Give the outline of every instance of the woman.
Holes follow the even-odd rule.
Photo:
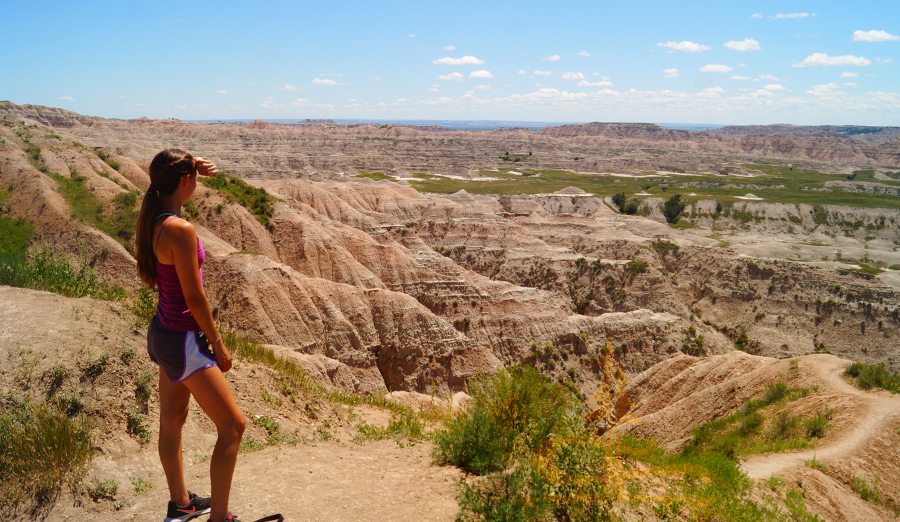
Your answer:
[[[205,254],[192,224],[180,217],[183,204],[189,200],[197,184],[197,175],[212,176],[218,171],[212,162],[176,149],[168,149],[156,155],[149,168],[151,183],[144,197],[136,229],[136,245],[138,272],[143,283],[158,289],[159,302],[148,331],[148,351],[152,360],[160,366],[159,389],[160,409],[159,454],[170,492],[166,522],[181,522],[209,512],[211,522],[237,521],[228,510],[230,490],[239,446],[246,424],[224,376],[232,365],[232,359],[213,320],[211,309],[203,288],[201,267]],[[189,400],[192,395],[217,428],[218,436],[211,460],[211,498],[200,498],[187,490],[182,469],[181,433],[188,413]]]

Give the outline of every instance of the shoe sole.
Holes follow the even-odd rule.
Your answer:
[[[187,522],[187,521],[202,515],[207,514],[211,511],[211,508],[206,508],[208,509],[201,510],[184,515],[180,517],[168,517],[164,518],[164,522]]]

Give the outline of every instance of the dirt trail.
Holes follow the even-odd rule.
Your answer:
[[[372,442],[362,445],[329,441],[270,447],[262,451],[239,456],[231,498],[232,512],[242,520],[251,521],[279,511],[290,522],[326,520],[362,521],[367,520],[390,521],[452,521],[458,512],[455,479],[462,476],[458,469],[432,465],[429,455],[431,443],[419,443],[411,447],[400,447],[393,441]],[[154,485],[149,491],[133,497],[121,511],[114,511],[110,502],[85,506],[58,505],[46,520],[50,522],[87,519],[97,522],[157,522],[164,516],[169,494],[161,470],[148,478]],[[202,495],[209,494],[209,463],[201,463],[185,467],[185,476],[190,488]],[[128,483],[119,485],[120,490],[131,489]],[[197,522],[205,522],[206,517],[199,517]]]
[[[857,408],[854,414],[854,423],[827,444],[816,448],[799,452],[752,456],[741,464],[741,468],[752,479],[767,478],[793,468],[805,466],[805,461],[815,458],[822,462],[839,458],[843,460],[865,446],[872,438],[878,436],[882,428],[892,422],[896,416],[900,415],[900,396],[892,396],[884,392],[865,392],[847,383],[841,376],[844,366],[838,359],[818,360],[808,367],[817,373],[823,385],[836,391],[853,397]]]

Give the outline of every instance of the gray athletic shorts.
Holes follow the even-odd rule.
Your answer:
[[[158,315],[154,315],[149,326],[147,337],[148,353],[152,361],[159,365],[172,382],[181,382],[200,370],[216,366],[215,356],[210,349],[208,340],[202,331],[181,332],[169,330],[161,324]]]

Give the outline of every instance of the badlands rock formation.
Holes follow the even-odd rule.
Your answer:
[[[784,260],[752,260],[735,250],[715,248],[717,241],[677,231],[651,218],[617,215],[602,200],[582,194],[502,198],[459,193],[445,197],[422,194],[403,184],[344,178],[338,174],[360,170],[462,173],[499,164],[502,152],[533,152],[537,167],[627,169],[673,164],[693,168],[721,161],[722,150],[746,160],[772,153],[772,148],[748,149],[744,141],[646,126],[608,125],[567,126],[538,132],[433,132],[404,128],[205,124],[163,120],[106,120],[39,106],[21,106],[1,103],[0,187],[10,188],[4,211],[36,222],[36,241],[75,260],[86,254],[100,277],[133,289],[139,285],[127,245],[74,218],[51,173],[81,180],[111,213],[117,195],[146,189],[150,181],[144,169],[156,151],[175,145],[214,159],[225,170],[248,179],[277,199],[268,229],[246,209],[214,189],[199,185],[190,211],[208,255],[204,268],[207,290],[219,321],[259,341],[287,347],[331,385],[366,394],[386,390],[447,394],[463,389],[469,378],[502,366],[528,362],[589,396],[598,384],[597,353],[611,339],[627,372],[636,373],[681,352],[696,355],[725,353],[738,344],[747,351],[782,356],[825,350],[857,359],[894,363],[898,295],[880,281]],[[854,143],[845,156],[797,144],[774,151],[811,164],[838,159],[856,167],[893,159],[892,142],[877,146]],[[108,152],[117,169],[99,158],[93,147]],[[586,160],[572,160],[572,149],[588,151]],[[41,147],[37,159],[27,154],[28,143]],[[578,214],[567,215],[576,200]]]

